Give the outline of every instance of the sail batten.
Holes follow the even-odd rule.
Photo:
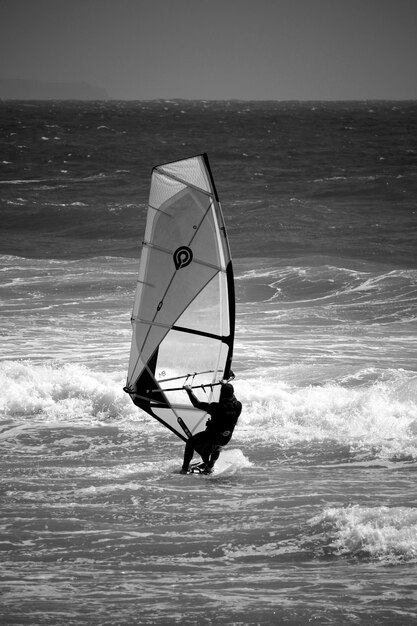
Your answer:
[[[131,318],[131,322],[134,323],[148,324],[150,326],[157,326],[161,328],[170,329],[185,333],[217,339],[227,343],[230,337],[224,335],[220,335],[200,330],[178,326],[175,324],[172,325],[164,324],[158,322],[140,319],[141,318]]]
[[[202,400],[211,401],[218,399],[220,380],[229,378],[233,351],[235,312],[233,272],[227,235],[221,209],[206,154],[154,167],[152,173],[148,213],[132,317],[132,342],[126,389],[135,403],[183,440],[203,429],[205,421],[203,412],[188,405],[182,388],[192,378],[192,385]],[[178,381],[174,388],[169,381]]]

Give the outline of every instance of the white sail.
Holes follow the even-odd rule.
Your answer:
[[[205,413],[192,407],[182,388],[184,384],[192,385],[197,396],[206,402],[218,400],[220,380],[230,378],[234,336],[235,308],[233,274],[229,247],[222,213],[206,154],[197,156],[153,168],[147,219],[132,319],[133,334],[126,390],[130,395],[134,403],[161,422],[183,440],[205,428]]]

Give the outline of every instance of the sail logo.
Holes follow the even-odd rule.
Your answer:
[[[181,246],[174,252],[173,257],[174,263],[177,270],[187,267],[191,263],[193,259],[193,254],[190,248],[185,246]]]

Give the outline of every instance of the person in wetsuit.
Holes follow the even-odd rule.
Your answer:
[[[242,409],[242,403],[235,398],[233,386],[229,383],[223,383],[221,389],[219,402],[208,403],[199,401],[192,391],[191,386],[183,386],[188,395],[193,406],[208,413],[210,417],[206,423],[206,427],[205,431],[200,432],[193,436],[187,441],[185,449],[183,465],[180,473],[186,474],[189,470],[189,465],[193,457],[194,451],[198,452],[202,458],[204,464],[203,473],[212,473],[214,464],[219,457],[222,447],[228,443],[231,438]]]

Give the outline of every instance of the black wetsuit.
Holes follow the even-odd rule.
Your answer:
[[[208,403],[199,401],[191,390],[186,389],[193,406],[208,413],[210,417],[206,424],[206,430],[198,433],[192,437],[187,442],[184,457],[183,469],[187,469],[193,455],[194,451],[198,452],[207,466],[211,469],[218,458],[222,447],[230,441],[242,409],[242,404],[233,395],[231,398],[223,399],[219,402]]]

